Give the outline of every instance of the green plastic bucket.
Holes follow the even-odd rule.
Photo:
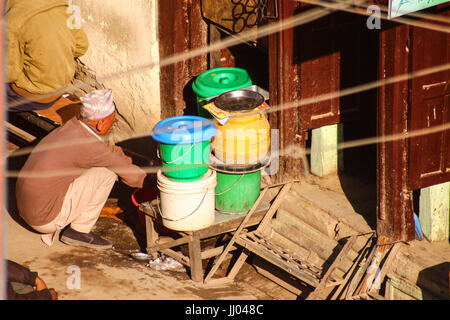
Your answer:
[[[261,182],[261,170],[250,173],[226,173],[217,171],[217,184],[215,190],[216,195],[215,198],[215,206],[216,210],[227,213],[238,214],[248,212],[253,206],[260,194]]]
[[[199,75],[193,83],[192,87],[197,96],[197,101],[198,115],[206,118],[210,118],[212,117],[209,112],[205,110],[202,106],[204,103],[204,99],[221,94],[225,92],[235,90],[252,85],[252,81],[245,69],[233,67],[221,67],[208,70]]]
[[[207,172],[211,153],[211,139],[216,135],[217,131],[214,125],[210,120],[196,116],[179,116],[165,119],[158,122],[152,131],[152,137],[159,142],[159,156],[161,159],[163,172],[170,180],[189,182],[202,179],[203,175]]]
[[[169,179],[177,181],[184,181],[188,182],[193,181],[200,180],[205,173],[207,172],[210,155],[210,141],[204,141],[200,143],[190,144],[179,144],[177,145],[160,143],[159,150],[160,157],[162,161],[163,171],[164,173]]]

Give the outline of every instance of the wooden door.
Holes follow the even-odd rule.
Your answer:
[[[199,48],[206,47],[208,38],[207,35],[207,26],[203,21],[201,15],[201,0],[165,0],[163,1],[158,1],[158,27],[160,62],[175,55],[180,55]],[[191,86],[194,77],[207,70],[207,54],[203,53],[189,59],[185,58],[180,58],[178,62],[164,65],[160,68],[161,119],[165,118],[195,112],[196,108],[196,98]]]
[[[302,100],[319,97],[331,93],[339,91],[340,87],[340,62],[341,56],[340,51],[339,32],[337,27],[336,14],[331,14],[322,18],[301,26],[295,29],[294,58],[300,73],[300,86],[297,88],[300,92],[300,99]],[[310,104],[301,107],[300,118],[300,130],[306,130],[340,122],[339,98],[323,100]]]
[[[336,12],[312,22],[296,28],[294,38],[295,62],[298,66],[300,75],[300,99],[319,97],[367,82],[375,80],[377,73],[375,61],[378,55],[377,48],[378,44],[377,31],[367,30],[365,23],[365,18],[358,15],[341,12]],[[375,117],[374,92],[366,92],[357,94],[320,101],[310,104],[301,107],[300,118],[300,130],[306,130],[345,121],[355,121],[364,122]],[[372,102],[373,108],[366,106]],[[374,126],[372,134],[375,130]]]
[[[399,139],[391,141],[387,141],[377,144],[378,155],[377,160],[377,177],[378,201],[377,210],[378,214],[377,221],[377,233],[395,240],[403,240],[408,241],[414,239],[414,227],[412,193],[407,184],[408,178],[407,166],[408,162],[408,139]],[[408,103],[408,81],[404,80],[381,86],[379,90],[378,123],[377,134],[381,137],[401,134],[407,131]],[[380,33],[380,53],[379,76],[381,80],[409,73],[409,62],[410,56],[405,47],[409,40],[410,30],[413,28],[406,25],[400,25],[388,22]]]
[[[410,103],[409,131],[438,127],[450,122],[450,71],[446,70],[420,77],[416,77],[411,80]],[[450,130],[447,130],[412,138],[410,142],[409,175],[409,184],[411,189],[418,189],[450,180],[450,155],[449,151],[450,141]],[[450,63],[450,34],[415,27],[411,33],[411,48],[412,72],[419,71],[424,69]]]
[[[378,151],[378,210],[377,228],[378,234],[397,240],[413,240],[415,236],[413,209],[413,190],[450,180],[449,146],[450,142],[450,130],[415,137],[383,142],[377,145]],[[449,97],[449,71],[438,72],[379,87],[378,136],[390,136],[439,126],[450,122]],[[432,67],[450,63],[450,38],[446,34],[391,22],[386,24],[380,34],[380,80],[400,75],[417,72]]]

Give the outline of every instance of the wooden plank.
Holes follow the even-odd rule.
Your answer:
[[[373,292],[366,292],[368,293],[363,293],[352,297],[352,300],[385,300],[385,298],[377,293]]]
[[[218,247],[217,247],[205,250],[201,252],[201,256],[202,260],[217,256],[219,255],[224,251],[225,247],[226,246],[220,246]],[[237,248],[233,246],[233,247],[230,248],[230,252],[236,250]]]
[[[209,279],[208,282],[205,282],[204,285],[211,286],[221,285],[229,283],[233,281],[231,280],[227,277],[223,277],[221,278]]]
[[[248,214],[246,216],[242,216],[238,217],[219,223],[220,224],[215,224],[209,227],[196,231],[202,239],[229,232],[235,231],[242,223],[245,218]],[[259,210],[251,215],[247,218],[243,227],[247,228],[247,227],[255,225],[259,223],[266,213],[268,211],[265,209]]]
[[[206,277],[204,282],[207,283],[212,277],[215,273],[223,261],[230,250],[239,234],[243,229],[257,207],[259,203],[264,196],[268,189],[267,187],[263,189],[263,190],[256,201],[253,205],[251,209],[239,226],[232,238],[229,242],[219,258],[218,259],[214,264],[212,268]]]
[[[205,22],[202,17],[201,6],[202,0],[191,0],[189,11],[190,17],[189,31],[190,39],[190,50],[193,50],[205,47],[208,43],[208,28]],[[188,80],[191,80],[191,78],[198,75],[203,72],[207,70],[208,66],[208,54],[204,53],[195,57],[190,60],[190,70]]]
[[[158,34],[160,39],[159,42],[159,50],[160,60],[169,57],[175,53],[174,51],[175,31],[173,22],[176,16],[174,5],[180,1],[158,1]],[[175,81],[175,65],[171,64],[172,65],[165,66],[160,69],[160,82],[161,90],[160,88],[161,116],[162,119],[175,115],[174,108],[170,109],[171,106],[175,106],[175,89],[174,85]]]
[[[159,237],[158,233],[156,232],[153,220],[150,216],[146,215],[145,214],[146,234],[146,239],[147,253],[151,255],[153,259],[157,259],[157,253],[153,252],[152,252],[148,249],[151,248],[157,241]]]
[[[278,245],[274,243],[268,239],[261,237],[256,231],[254,232],[248,233],[244,236],[262,248],[265,248],[286,260],[291,261],[296,264],[299,269],[304,269],[304,270],[308,269],[312,273],[321,273],[321,269],[313,265],[308,263],[303,259],[299,257],[293,252]]]
[[[321,281],[320,287],[316,288],[316,290],[318,293],[320,289],[326,287],[327,282],[331,276],[334,271],[338,268],[346,257],[353,246],[355,242],[357,237],[355,236],[351,236],[351,238],[347,240],[346,244],[344,246],[328,269],[327,270]],[[313,294],[314,298],[315,294]]]
[[[385,298],[379,294],[375,292],[368,292],[368,295],[372,297],[375,300],[385,300]]]
[[[347,255],[349,251],[352,247],[356,240],[357,236],[352,236],[348,239],[346,243],[326,272],[323,276],[319,284],[316,288],[312,293],[308,295],[307,300],[311,300],[316,299],[320,296],[322,290],[325,289],[328,280],[332,274],[340,265]]]
[[[377,234],[396,240],[413,240],[415,236],[413,214],[412,191],[408,189],[407,163],[408,159],[408,144],[406,139],[399,139],[394,141],[377,144],[378,152],[378,204],[377,209],[378,213]],[[380,87],[378,118],[378,136],[406,133],[408,120],[407,112],[408,108],[408,81],[402,81]],[[409,72],[409,56],[405,46],[409,38],[410,26],[393,24],[380,32],[380,80]]]
[[[165,249],[161,251],[163,252],[162,253],[173,258],[186,266],[190,267],[190,258],[182,254],[171,249]]]
[[[392,284],[392,280],[388,277],[386,281],[385,292],[385,299],[388,300],[393,300],[394,293],[394,289]]]
[[[173,240],[164,242],[165,243],[158,244],[154,244],[149,247],[147,249],[149,253],[153,253],[157,251],[162,251],[160,250],[171,248],[187,243],[191,240],[192,237],[190,236],[187,236]]]
[[[232,268],[227,276],[227,279],[232,280],[234,280],[235,276],[236,276],[248,257],[249,256],[245,249],[243,250],[234,264]]]
[[[189,255],[190,263],[191,279],[196,282],[202,282],[203,280],[203,271],[201,255],[201,251],[200,238],[196,235],[194,234],[189,242]]]
[[[231,232],[236,230],[242,222],[245,216],[246,215],[227,215],[229,216],[227,220],[217,223],[216,223],[211,226],[195,231],[201,239],[207,238],[221,234]],[[162,222],[156,208],[157,207],[156,202],[147,202],[139,204],[139,209],[147,216],[151,217],[156,220],[160,225]],[[258,224],[261,220],[267,211],[269,205],[263,202],[257,209],[249,219],[244,227],[249,227]],[[182,231],[177,233],[182,234]]]
[[[269,223],[280,206],[286,194],[288,193],[292,186],[292,183],[287,183],[289,184],[284,185],[279,193],[276,197],[269,210],[268,210],[260,224],[258,225],[257,232],[264,234]]]
[[[8,131],[16,135],[27,142],[31,142],[35,140],[36,138],[36,137],[21,129],[8,122],[7,121],[6,126]]]
[[[235,241],[239,239],[239,235],[243,230],[249,220],[258,206],[260,201],[264,196],[268,189],[275,186],[268,186],[263,189],[258,198],[247,215],[245,217],[236,231],[225,249],[222,254],[214,264],[212,268],[206,277],[204,282],[207,283],[211,280],[214,274],[232,247],[234,245]],[[290,189],[293,183],[289,181],[287,184],[283,185],[281,190],[276,197],[269,209],[265,214],[263,219],[256,230],[260,230],[264,229],[266,225],[276,211],[280,206],[284,196]],[[238,260],[233,267],[230,273],[229,279],[233,279],[245,261],[247,257],[246,253],[244,252],[239,256]]]
[[[372,237],[370,237],[367,241],[365,245],[361,250],[354,261],[354,262],[349,270],[347,271],[341,284],[339,284],[339,288],[336,289],[332,297],[331,296],[331,300],[334,300],[338,298],[345,290],[345,289],[349,287],[347,286],[349,279],[353,276],[354,272],[354,271],[358,266],[365,254],[368,247],[372,241]]]
[[[397,254],[400,248],[400,244],[398,243],[394,243],[394,244],[388,253],[384,263],[383,264],[380,270],[379,277],[379,284],[383,283],[385,276],[385,275],[389,273],[391,269],[392,263],[396,257]]]
[[[250,241],[248,241],[242,238],[237,238],[236,242],[260,257],[272,263],[294,276],[307,283],[312,286],[316,287],[319,284],[319,280],[307,273],[302,270],[300,270],[293,266],[287,263],[282,259],[277,256],[262,249],[261,247]]]
[[[139,204],[139,210],[145,214],[146,218],[148,217],[152,219],[156,219],[158,215],[157,214],[153,208],[151,202],[144,202]]]
[[[199,230],[191,232],[185,232],[177,231],[182,237],[178,239],[159,244],[155,244],[158,237],[153,224],[159,220],[158,224],[162,224],[157,213],[157,201],[155,201],[140,204],[139,209],[145,213],[147,230],[147,252],[155,255],[158,251],[168,255],[191,268],[191,276],[193,281],[201,282],[203,277],[202,260],[221,254],[224,250],[224,246],[201,251],[200,240],[224,233],[235,231],[248,216],[243,226],[246,227],[259,223],[264,215],[267,211],[268,204],[262,204],[256,203],[256,211],[254,216],[250,215],[237,215],[236,217],[229,215],[228,219],[212,226]],[[170,249],[185,243],[189,243],[189,258]],[[229,251],[237,249],[235,246],[230,246]]]
[[[294,28],[288,29],[269,35],[269,82],[270,104],[274,106],[281,105],[299,100],[299,93],[300,75],[298,67],[294,61],[294,54],[295,50],[294,41]],[[279,129],[279,149],[281,152],[279,160],[279,169],[274,178],[277,181],[285,180],[288,176],[298,180],[303,177],[305,166],[300,158],[293,156],[293,151],[288,149],[294,147],[305,148],[306,144],[305,134],[299,130],[299,120],[300,113],[298,108],[291,108],[271,113],[270,112],[269,121],[272,129]],[[295,1],[278,1],[278,5],[279,21],[292,17],[298,5]]]
[[[387,250],[389,250],[390,246],[389,243],[391,243],[391,239],[383,236],[378,236],[377,241],[375,248],[375,253],[373,257],[370,262],[370,264],[366,271],[366,272],[362,281],[355,291],[353,295],[358,295],[369,292],[376,284],[377,278],[376,278],[378,270]]]
[[[160,59],[168,58],[173,55],[206,46],[208,40],[207,33],[207,27],[201,17],[200,0],[182,0],[178,1],[158,1],[158,26]],[[183,115],[188,103],[195,104],[195,95],[189,86],[190,82],[197,75],[206,70],[207,66],[207,54],[203,54],[188,60],[183,60],[171,65],[163,66],[160,71],[161,118]],[[189,93],[190,99],[186,102],[186,93]],[[197,107],[192,104],[192,108]]]
[[[345,291],[346,292],[345,297],[346,300],[352,299],[351,298],[358,285],[365,274],[367,268],[371,262],[374,255],[375,255],[377,247],[374,245],[371,250],[368,256],[364,257],[366,259],[362,265],[358,270],[348,285]]]
[[[399,299],[396,296],[395,291],[400,291],[403,295],[408,297],[408,300],[424,300],[424,293],[421,288],[405,279],[396,276],[392,274],[387,274],[387,286],[386,299],[389,300]]]

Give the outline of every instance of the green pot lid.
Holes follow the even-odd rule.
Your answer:
[[[229,91],[252,85],[252,82],[246,70],[234,67],[222,67],[208,70],[199,75],[193,83],[192,86],[194,91],[198,96],[206,98],[220,94]]]

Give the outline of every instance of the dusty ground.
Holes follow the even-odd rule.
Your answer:
[[[60,299],[69,300],[123,299],[152,300],[156,299],[169,300],[185,300],[198,299],[217,300],[224,299],[228,300],[281,299],[295,299],[296,297],[255,272],[248,264],[241,270],[236,282],[228,285],[212,286],[206,286],[192,282],[189,277],[187,272],[163,271],[157,271],[148,267],[146,262],[137,261],[129,257],[129,253],[139,251],[139,245],[132,229],[125,224],[110,218],[100,218],[96,227],[97,232],[113,242],[115,246],[113,250],[98,250],[86,248],[68,246],[58,241],[51,248],[42,243],[38,234],[28,230],[15,221],[8,212],[4,212],[6,234],[5,239],[5,257],[29,267],[43,278],[47,285],[56,289]],[[74,273],[70,273],[71,266],[79,267],[81,279],[80,289],[70,289],[73,285]]]

